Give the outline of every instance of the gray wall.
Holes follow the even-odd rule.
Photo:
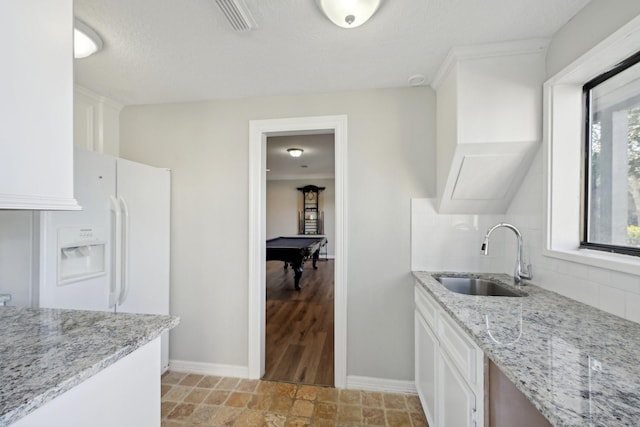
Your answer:
[[[182,321],[172,334],[171,359],[247,366],[248,279],[248,120],[344,114],[348,116],[347,206],[348,248],[348,375],[404,380],[413,379],[413,292],[410,271],[410,197],[435,197],[435,94],[430,88],[421,87],[299,96],[126,107],[121,114],[121,157],[172,169],[172,312],[181,316]]]
[[[320,192],[320,206],[324,213],[324,232],[327,238],[326,252],[330,257],[334,257],[335,229],[334,225],[335,215],[335,179],[302,179],[298,180],[269,180],[266,184],[267,191],[266,198],[266,239],[282,236],[298,235],[298,213],[302,208],[301,203],[302,193],[296,189],[308,185],[315,185],[319,187],[325,187],[324,191]]]

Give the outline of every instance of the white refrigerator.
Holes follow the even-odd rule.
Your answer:
[[[74,153],[74,181],[76,198],[82,207],[82,211],[42,212],[40,219],[39,307],[76,309],[169,315],[170,171],[98,153],[76,149]],[[168,331],[162,337],[162,372],[168,368]]]

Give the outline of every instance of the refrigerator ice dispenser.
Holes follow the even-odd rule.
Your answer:
[[[104,226],[94,225],[96,226],[64,227],[58,228],[58,279],[57,283],[59,286],[95,277],[106,274],[106,253],[107,231]]]

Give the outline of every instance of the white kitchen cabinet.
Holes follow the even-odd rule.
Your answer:
[[[98,152],[115,156],[119,156],[119,115],[123,106],[112,100],[80,86],[76,85],[74,92],[74,146],[81,149]]]
[[[7,0],[0,2],[0,50],[3,64],[0,68],[0,137],[0,209],[79,209],[73,193],[73,0]]]
[[[453,320],[423,288],[416,282],[415,291],[415,376],[416,388],[429,425],[433,427],[460,427],[469,426],[482,427],[484,423],[484,392],[485,386],[484,363],[484,354],[468,337]]]
[[[444,213],[504,213],[525,174],[542,139],[541,111],[542,101],[542,86],[545,76],[545,54],[548,40],[530,40],[486,45],[453,48],[444,61],[432,83],[437,95],[437,181],[438,211]]]
[[[471,427],[481,425],[477,423],[476,402],[476,396],[467,383],[457,370],[454,364],[445,352],[440,352],[438,356],[438,373],[440,377],[436,394],[438,395],[438,410],[437,408],[438,419],[437,426],[450,427]]]
[[[423,409],[429,425],[435,425],[434,418],[435,411],[436,381],[436,371],[439,352],[438,343],[437,339],[420,313],[416,309],[415,318],[415,375],[416,387],[420,399],[422,403]]]

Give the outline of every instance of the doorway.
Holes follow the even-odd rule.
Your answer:
[[[335,206],[334,133],[270,136],[267,140],[266,208],[266,235],[267,239],[266,288],[265,372],[262,378],[268,380],[327,386],[334,386],[334,280]],[[298,270],[285,260],[290,257],[300,258],[301,250],[309,253]]]
[[[347,262],[346,241],[346,182],[347,116],[319,116],[311,117],[250,121],[250,129],[249,202],[250,206],[249,233],[250,256],[249,263],[249,308],[248,315],[249,329],[248,358],[249,378],[261,379],[265,372],[266,280],[265,276],[266,266],[266,138],[272,136],[334,134],[335,152],[335,228],[334,294],[334,385],[343,389],[346,385],[346,342],[347,338],[346,293]]]

